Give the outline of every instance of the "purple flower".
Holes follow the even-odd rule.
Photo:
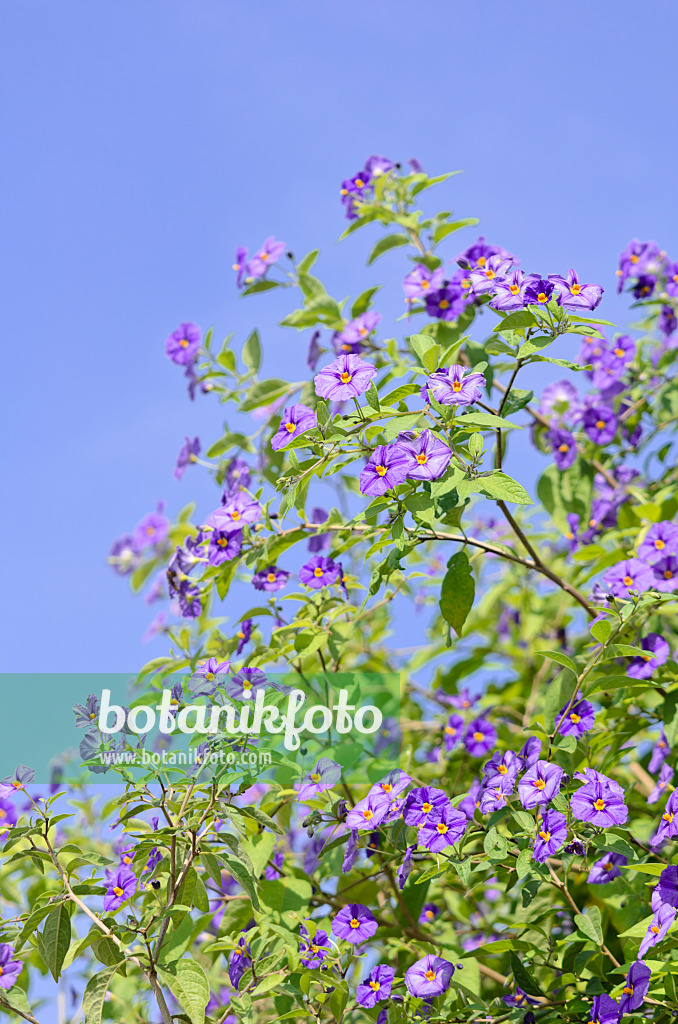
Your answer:
[[[619,1020],[619,1004],[607,994],[602,994],[593,998],[590,1020],[591,1024],[616,1024]]]
[[[629,277],[637,277],[647,271],[660,271],[664,264],[664,260],[660,253],[658,244],[654,241],[642,242],[634,238],[620,255],[618,275],[620,279],[618,288],[621,292],[624,281]]]
[[[639,299],[648,298],[653,294],[656,284],[657,278],[653,275],[640,275],[637,279],[636,283],[632,290],[635,298]]]
[[[0,837],[10,827],[17,823],[18,817],[16,808],[10,800],[4,797],[0,797]]]
[[[667,339],[675,332],[678,325],[678,318],[674,309],[670,306],[663,306],[657,322],[658,331]]]
[[[412,845],[407,848],[402,862],[396,872],[396,876],[398,887],[402,890],[412,869],[413,863],[413,855],[417,845]]]
[[[356,996],[358,1005],[367,1008],[373,1008],[377,1002],[389,998],[391,991],[391,987],[395,973],[394,969],[386,965],[378,965],[371,970],[366,981],[357,985]]]
[[[494,295],[489,304],[493,308],[506,313],[522,309],[525,304],[525,289],[528,282],[523,271],[519,269],[513,269],[505,276],[494,281]]]
[[[426,816],[424,823],[419,830],[419,843],[432,852],[437,853],[454,844],[463,836],[467,828],[467,820],[465,815],[448,804],[441,807],[433,813]]]
[[[184,581],[179,585],[178,596],[179,604],[181,615],[186,618],[198,618],[202,612],[202,603],[200,599],[200,593],[197,587],[191,585]]]
[[[444,733],[445,746],[447,751],[451,751],[454,747],[462,738],[464,730],[464,719],[459,714],[452,714],[448,719],[443,731]]]
[[[143,549],[144,547],[161,544],[165,541],[169,534],[170,522],[158,509],[156,512],[150,513],[143,518],[138,524],[135,529],[133,535],[134,542],[138,549]]]
[[[484,765],[482,770],[485,777],[485,785],[489,786],[509,781],[513,783],[523,766],[521,758],[512,751],[507,751],[503,755],[495,754],[493,758]]]
[[[555,284],[551,281],[542,279],[537,275],[529,275],[526,281],[526,285],[524,293],[524,305],[546,305],[552,297],[556,298],[559,305],[561,301],[559,292],[555,290]]]
[[[514,257],[506,250],[499,246],[486,243],[484,236],[480,236],[477,241],[457,256],[456,261],[459,266],[466,269],[472,269],[485,266],[489,258],[496,255],[502,256],[508,259],[514,260]]]
[[[137,888],[137,879],[134,873],[127,867],[120,867],[116,872],[106,871],[107,888],[103,903],[104,911],[109,912],[116,911],[125,902],[133,896]]]
[[[595,715],[593,706],[587,700],[580,700],[570,707],[566,705],[561,709],[555,721],[556,726],[561,735],[573,735],[578,739],[595,726]]]
[[[239,491],[229,498],[228,501],[210,514],[205,521],[205,525],[225,533],[241,530],[244,525],[258,521],[262,516],[262,510],[259,503],[244,491]]]
[[[4,943],[0,943],[0,988],[4,990],[8,990],[12,988],[16,981],[23,967],[23,962],[19,960],[13,959],[14,955],[14,949],[10,944]]]
[[[549,281],[553,282],[560,299],[560,303],[564,308],[578,310],[585,309],[592,310],[596,308],[601,301],[603,290],[601,286],[593,284],[580,284],[575,270],[569,269],[566,279],[559,275],[549,275]]]
[[[347,827],[351,829],[371,829],[380,824],[387,816],[391,807],[391,803],[388,797],[383,793],[374,793],[370,792],[366,797],[356,803],[347,815],[346,822]]]
[[[370,457],[360,476],[359,480],[361,493],[371,496],[379,496],[384,494],[390,489],[404,482],[407,476],[407,471],[412,462],[408,452],[398,442],[377,447]]]
[[[440,689],[437,695],[452,706],[464,711],[473,707],[480,699],[480,695],[472,696],[466,687],[456,694],[449,695]]]
[[[653,578],[652,569],[644,562],[636,558],[631,558],[618,563],[607,570],[603,578],[604,585],[606,584],[613,596],[620,598],[631,598],[631,591],[638,591],[642,592],[651,588],[653,584]]]
[[[430,270],[422,264],[417,264],[414,269],[403,279],[403,287],[407,300],[411,302],[418,298],[425,297],[428,293],[438,290],[442,284],[444,273],[443,267],[439,267],[434,270]]]
[[[256,252],[250,260],[247,267],[248,273],[251,277],[256,278],[264,276],[268,267],[274,264],[285,251],[286,246],[284,242],[276,241],[274,237],[270,236]]]
[[[234,988],[238,991],[241,978],[251,964],[251,960],[249,955],[250,951],[244,936],[241,936],[238,942],[238,947],[230,953],[228,963],[228,969],[229,979]]]
[[[496,731],[490,722],[485,717],[479,717],[469,723],[464,740],[467,751],[474,757],[481,757],[494,748],[497,739],[497,735]]]
[[[433,481],[441,477],[445,472],[452,458],[452,453],[450,448],[427,428],[417,437],[411,432],[401,432],[398,436],[397,448],[406,455],[407,461],[406,475],[408,479]]]
[[[429,376],[425,388],[441,405],[459,405],[464,406],[473,404],[481,398],[481,388],[485,386],[486,380],[482,373],[472,372],[467,375],[468,370],[463,366],[454,363],[449,368],[437,371]]]
[[[180,480],[183,476],[188,466],[197,461],[198,456],[201,448],[199,438],[195,436],[192,440],[186,435],[184,444],[179,452],[173,475],[176,480]]]
[[[539,411],[547,420],[560,422],[565,418],[571,419],[579,412],[579,401],[577,389],[567,379],[548,384],[544,389],[540,400]]]
[[[661,634],[651,633],[642,639],[640,645],[648,654],[632,658],[627,669],[627,675],[632,678],[641,679],[650,678],[658,667],[666,663],[670,654],[670,648],[668,643]]]
[[[332,788],[341,779],[341,765],[327,757],[321,757],[311,771],[302,778],[298,794],[298,801],[304,802],[324,791]]]
[[[678,908],[678,866],[670,865],[662,871],[659,877],[655,892],[658,895],[660,903],[668,905],[674,908]],[[653,908],[656,909],[654,900],[653,898]]]
[[[299,578],[301,583],[312,589],[318,589],[336,583],[339,577],[339,567],[329,556],[315,555],[299,570]]]
[[[246,461],[238,457],[234,457],[229,463],[227,467],[225,476],[226,486],[222,500],[222,504],[226,504],[233,496],[234,492],[248,487],[250,482],[250,467]]]
[[[487,259],[484,265],[476,268],[470,272],[470,280],[475,295],[494,292],[498,284],[504,281],[511,265],[511,259],[495,254]]]
[[[562,769],[544,760],[538,760],[523,776],[518,785],[518,794],[523,808],[532,809],[538,805],[550,802],[559,793],[563,773]]]
[[[591,868],[587,877],[587,883],[592,884],[607,884],[617,877],[621,875],[621,866],[627,865],[627,858],[621,854],[615,853],[606,853],[602,857],[595,861]]]
[[[678,587],[678,557],[674,556],[667,556],[656,562],[652,567],[653,581],[650,588],[662,592],[674,592]]]
[[[284,408],[280,424],[277,431],[271,439],[271,446],[276,451],[288,444],[289,442],[317,425],[316,412],[301,403],[296,403],[291,406]]]
[[[361,903],[351,903],[344,907],[337,913],[332,921],[331,930],[337,937],[355,944],[365,941],[373,937],[377,930],[377,922],[371,911]]]
[[[236,272],[236,284],[238,288],[242,288],[247,272],[248,274],[247,261],[248,251],[246,247],[239,247],[236,249],[235,260],[231,268]]]
[[[425,903],[419,916],[419,923],[425,924],[430,923],[440,914],[440,909],[435,903]]]
[[[165,345],[167,356],[176,364],[186,366],[193,363],[200,345],[202,335],[201,330],[197,325],[190,323],[183,323],[167,337]]]
[[[567,820],[565,815],[550,808],[543,815],[535,836],[533,852],[534,859],[541,864],[550,856],[552,856],[564,845],[567,835]]]
[[[455,319],[464,311],[466,304],[466,295],[461,288],[443,284],[443,286],[427,293],[425,297],[426,311],[430,317],[446,321],[451,321]]]
[[[532,1006],[539,1005],[539,1001],[531,997],[518,986],[516,986],[514,992],[502,998],[506,1005],[512,1007],[524,1008],[528,1006]]]
[[[662,764],[659,774],[659,778],[654,788],[647,799],[648,806],[656,803],[663,794],[674,776],[674,770],[667,764]]]
[[[369,793],[385,794],[391,800],[402,795],[412,781],[410,776],[401,769],[395,768],[390,771],[384,778],[373,784]]]
[[[486,814],[491,813],[504,807],[508,804],[508,798],[513,791],[515,783],[512,779],[503,780],[489,787],[482,786],[478,793],[479,798],[478,807],[482,814]]]
[[[321,354],[321,349],[318,343],[321,333],[319,330],[315,330],[312,334],[309,343],[306,359],[306,365],[310,371],[314,372]]]
[[[373,378],[378,373],[374,366],[354,354],[345,354],[339,356],[314,377],[316,394],[323,398],[334,401],[341,401],[358,397],[367,391]]]
[[[561,428],[551,428],[547,433],[546,437],[552,448],[554,456],[554,460],[557,468],[562,471],[571,467],[576,460],[577,456],[577,447],[575,438],[569,431]]]
[[[306,929],[301,925],[302,939],[300,946],[300,959],[303,966],[308,968],[315,969],[320,967],[326,956],[332,952],[331,944],[326,932],[321,930],[316,931],[315,935],[312,939],[307,936]]]
[[[210,657],[207,662],[200,666],[191,678],[188,684],[189,691],[194,695],[212,696],[216,691],[217,687],[223,684],[230,668],[230,661],[225,661],[220,663],[218,658]]]
[[[590,779],[574,793],[571,799],[572,814],[578,819],[602,827],[616,826],[625,823],[628,817],[628,809],[624,803],[622,790],[620,786],[597,772],[587,769],[585,773],[576,773],[574,778],[585,778]]]
[[[269,567],[256,573],[253,577],[252,582],[256,590],[270,592],[274,592],[285,587],[290,575],[288,571],[281,569],[276,566],[269,566]]]
[[[236,635],[238,642],[238,646],[236,651],[236,655],[240,655],[245,646],[249,641],[253,627],[252,619],[245,619],[240,624],[240,628]]]
[[[455,969],[452,963],[440,957],[431,954],[427,954],[410,967],[405,974],[405,985],[412,996],[423,998],[432,998],[443,994],[449,987],[451,979]]]
[[[653,749],[651,758],[648,767],[648,771],[653,774],[658,771],[661,766],[671,753],[667,738],[662,725],[659,739]]]
[[[139,563],[140,559],[140,550],[134,538],[130,535],[123,535],[115,540],[112,546],[107,560],[117,574],[122,576],[127,575],[133,571]]]
[[[213,530],[209,536],[207,555],[209,564],[216,567],[238,556],[242,548],[243,535],[241,530],[230,532],[224,532],[220,530]]]
[[[595,406],[586,410],[583,417],[583,428],[588,437],[597,445],[605,445],[614,439],[617,429],[617,419],[614,413],[605,406]]]
[[[658,910],[656,911],[638,950],[638,957],[642,958],[649,949],[659,943],[665,937],[674,921],[676,916],[677,910],[669,905],[662,904]]]
[[[373,154],[365,162],[364,170],[367,176],[371,179],[387,173],[395,167],[394,163],[388,158],[382,155]]]
[[[93,693],[87,697],[85,705],[76,705],[72,708],[75,714],[75,724],[76,728],[89,728],[94,720],[99,717],[100,703],[97,697]],[[0,797],[8,796],[17,791],[12,787],[6,787],[0,783]]]
[[[414,826],[422,825],[428,821],[430,816],[431,820],[435,820],[445,807],[451,806],[448,796],[443,790],[426,786],[414,789],[408,795],[403,806],[403,817],[406,824]]]
[[[653,565],[668,556],[678,556],[678,526],[669,521],[662,521],[652,525],[638,547],[638,558],[642,560],[649,565]]]
[[[641,960],[636,960],[632,965],[628,973],[619,1004],[620,1017],[640,1008],[643,1004],[645,996],[648,990],[651,972],[648,966]]]
[[[256,691],[264,688],[269,682],[264,672],[257,668],[246,667],[239,670],[230,680],[225,687],[225,692],[229,697],[239,700],[250,700]]]
[[[520,756],[523,761],[525,770],[531,768],[539,759],[541,748],[541,741],[538,737],[534,736],[529,738],[523,746],[520,752]]]
[[[338,340],[346,343],[350,346],[356,344],[361,344],[367,340],[369,336],[376,328],[381,320],[381,314],[374,311],[367,311],[346,324],[338,336]]]
[[[311,536],[308,542],[308,550],[313,553],[317,553],[329,547],[330,543],[330,534],[316,531]],[[326,510],[317,507],[312,510],[310,517],[309,522],[313,524],[323,524],[328,518],[328,514]]]

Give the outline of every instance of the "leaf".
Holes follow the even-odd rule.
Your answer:
[[[294,386],[287,381],[276,378],[273,378],[259,382],[249,389],[241,406],[241,411],[250,411],[261,406],[270,404],[283,395],[290,391]]]
[[[349,993],[348,985],[344,978],[335,988],[330,998],[330,1009],[336,1020],[340,1021],[342,1017],[348,1001]]]
[[[409,341],[410,347],[419,360],[421,364],[428,373],[432,373],[438,364],[439,348],[434,338],[426,334],[415,334],[410,336]]]
[[[626,644],[613,644],[603,650],[600,660],[601,663],[607,661],[612,660],[618,657],[643,657],[647,655],[647,651],[641,648]]]
[[[509,955],[511,968],[516,984],[530,995],[537,997],[544,996],[542,992],[533,976],[528,972],[524,965],[515,953],[512,950]]]
[[[203,969],[195,960],[185,958],[176,961],[166,967],[157,967],[158,974],[161,980],[170,990],[187,1014],[192,1024],[204,1024],[205,1018],[205,1010],[210,997],[210,986],[206,975]]]
[[[71,921],[66,902],[52,910],[46,919],[42,934],[43,946],[46,964],[56,982],[59,978],[64,959],[70,945],[71,937]]]
[[[574,915],[574,921],[578,931],[599,946],[603,944],[602,922],[600,909],[594,905],[589,906],[587,914],[580,914]]]
[[[538,322],[534,316],[526,310],[521,310],[508,315],[494,328],[495,332],[502,332],[506,330],[512,330],[531,327],[538,326]]]
[[[460,637],[467,617],[473,605],[475,594],[475,584],[468,557],[464,551],[459,551],[448,562],[447,571],[442,584],[440,599],[440,609],[443,617]]]
[[[533,504],[529,495],[520,483],[501,471],[496,471],[485,477],[480,477],[477,481],[488,494],[497,500],[501,500],[519,504]]]
[[[578,675],[577,668],[574,662],[566,655],[560,652],[540,651],[534,652],[557,663],[569,669],[576,677]]]
[[[367,260],[367,265],[370,265],[380,256],[391,249],[403,246],[409,244],[409,239],[406,234],[398,233],[384,236],[374,246]]]
[[[590,631],[594,638],[602,644],[604,644],[609,637],[612,629],[611,624],[608,619],[602,619],[591,624]]]
[[[32,934],[43,919],[55,909],[53,904],[48,904],[33,911],[23,925],[22,929],[14,943],[15,951],[18,953],[28,937]]]
[[[380,410],[379,396],[374,382],[372,381],[365,395],[365,396],[368,403],[378,414]]]
[[[258,332],[256,329],[250,334],[243,347],[242,354],[242,359],[244,363],[252,372],[256,372],[259,368],[261,363],[261,346]]]
[[[317,249],[309,252],[300,262],[297,266],[298,273],[307,273],[313,265],[318,257],[319,251]]]
[[[519,425],[505,418],[488,413],[478,412],[459,417],[455,422],[454,426],[464,429],[469,427],[473,428],[502,429],[524,429]]]
[[[466,226],[473,226],[479,223],[478,218],[467,218],[452,222],[439,224],[434,231],[434,241],[436,244],[448,235]]]
[[[119,966],[116,964],[94,975],[89,981],[83,995],[82,1007],[84,1014],[84,1024],[101,1024],[102,1008],[109,985]]]
[[[263,995],[268,992],[277,987],[286,979],[286,971],[281,971],[269,975],[259,982],[251,994],[252,998]]]

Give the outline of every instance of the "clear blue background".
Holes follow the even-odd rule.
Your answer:
[[[658,0],[645,10],[629,2],[516,3],[393,0],[349,5],[331,0],[235,4],[231,0],[35,1],[24,5],[7,1],[0,8],[3,44],[0,178],[3,203],[4,494],[3,667],[6,671],[129,671],[165,649],[164,639],[140,644],[152,610],[132,598],[104,562],[111,542],[164,497],[172,513],[196,495],[204,512],[216,504],[212,484],[195,468],[178,484],[171,475],[184,433],[199,434],[206,445],[220,433],[223,412],[212,398],[187,402],[182,374],[163,356],[164,337],[184,318],[243,339],[256,323],[262,328],[268,373],[302,365],[307,336],[274,327],[289,296],[238,299],[230,271],[236,244],[256,246],[272,232],[298,254],[321,245],[320,274],[339,297],[387,279],[391,282],[377,306],[391,322],[402,309],[403,253],[395,252],[365,271],[369,232],[335,245],[344,224],[337,195],[340,179],[355,172],[372,151],[403,160],[416,155],[430,173],[462,167],[466,172],[429,194],[428,205],[482,218],[481,231],[519,255],[526,269],[562,273],[570,266],[608,289],[600,314],[621,321],[625,305],[614,296],[616,255],[632,236],[654,237],[675,255],[678,251],[675,143],[675,3]],[[446,243],[450,258],[476,235],[469,229]]]

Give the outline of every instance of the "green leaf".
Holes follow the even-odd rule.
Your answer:
[[[603,650],[601,654],[600,663],[611,660],[619,657],[645,657],[648,653],[645,649],[626,644],[613,644]]]
[[[367,264],[370,265],[380,256],[391,249],[403,246],[409,244],[409,239],[407,235],[400,233],[383,236],[374,246],[367,260]]]
[[[468,557],[464,551],[460,551],[450,558],[445,576],[443,580],[440,599],[440,609],[443,617],[460,637],[465,621],[473,605],[475,594],[475,584]]]
[[[590,631],[594,638],[595,639],[603,645],[609,637],[612,629],[611,624],[609,620],[603,619],[593,623],[590,627]]]
[[[434,338],[426,334],[415,334],[409,337],[409,344],[412,350],[419,360],[421,364],[428,373],[432,373],[438,364],[439,348]]]
[[[602,922],[600,909],[595,905],[590,905],[587,914],[580,914],[574,915],[574,922],[578,931],[599,946],[603,944]]]
[[[261,363],[261,346],[258,332],[256,329],[250,334],[243,347],[242,354],[242,359],[244,363],[252,372],[256,372],[259,368]]]
[[[35,930],[40,922],[51,913],[55,909],[53,904],[48,904],[33,911],[23,925],[22,929],[14,943],[15,950],[17,954],[27,939]]]
[[[320,251],[316,249],[309,252],[300,262],[297,266],[297,270],[300,274],[308,272],[315,262]]]
[[[472,428],[479,429],[523,429],[521,426],[508,419],[488,413],[479,412],[462,416],[455,420],[455,427],[463,429]]]
[[[256,408],[273,403],[277,397],[278,398],[290,391],[295,386],[282,379],[274,378],[259,382],[249,389],[243,402],[241,408],[242,411],[250,411]]]
[[[256,998],[278,987],[285,979],[287,975],[285,971],[281,971],[269,975],[259,982],[251,994],[252,998]]]
[[[84,1024],[101,1024],[102,1011],[105,998],[109,985],[119,966],[116,964],[100,972],[92,977],[87,984],[83,997],[82,1006],[84,1014]]]
[[[42,934],[43,947],[46,958],[45,962],[56,982],[59,978],[64,959],[70,945],[71,937],[71,921],[66,902],[52,910],[46,919]]]
[[[528,971],[515,953],[512,951],[509,953],[511,970],[517,985],[530,995],[537,997],[544,995],[537,982]]]
[[[354,319],[363,313],[369,308],[373,295],[380,290],[381,286],[376,286],[367,289],[359,295],[352,305],[351,310],[351,318]]]
[[[569,657],[561,652],[541,651],[534,652],[557,663],[569,669],[576,677],[578,673],[576,665]]]
[[[478,218],[467,218],[451,222],[439,224],[434,231],[434,241],[436,244],[448,235],[466,226],[473,226],[479,223]]]
[[[490,496],[496,499],[521,504],[529,504],[533,503],[527,492],[520,483],[501,471],[495,471],[486,476],[479,477],[477,481]]]
[[[330,1009],[336,1020],[340,1021],[342,1017],[348,1001],[349,993],[348,985],[344,978],[335,988],[330,998]]]
[[[368,403],[378,414],[380,410],[379,396],[374,382],[372,380],[365,396]]]
[[[526,310],[521,310],[508,315],[494,328],[495,332],[502,332],[506,330],[513,330],[538,326],[538,322],[534,316]]]
[[[188,1016],[192,1024],[204,1024],[205,1018],[205,1010],[210,997],[210,986],[206,975],[203,969],[195,960],[185,958],[163,967],[158,965],[157,969],[160,980],[169,988]]]

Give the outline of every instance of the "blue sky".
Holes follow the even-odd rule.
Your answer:
[[[430,194],[429,204],[480,217],[482,232],[519,255],[526,269],[561,273],[570,266],[608,289],[600,314],[623,322],[624,306],[613,294],[616,255],[632,235],[653,238],[678,253],[678,201],[675,188],[674,53],[678,17],[674,3],[658,0],[645,12],[629,2],[465,4],[439,0],[420,6],[401,0],[348,7],[333,0],[240,4],[226,0],[33,2],[3,5],[2,160],[5,392],[4,619],[9,626],[4,669],[42,671],[132,671],[165,646],[139,643],[151,613],[105,566],[109,543],[164,497],[171,513],[196,496],[205,512],[215,504],[211,485],[194,470],[179,484],[171,479],[175,455],[186,432],[208,441],[219,435],[223,414],[214,400],[186,401],[181,374],[163,356],[164,337],[184,318],[243,339],[256,323],[262,330],[268,372],[303,363],[304,337],[274,326],[287,305],[276,295],[239,301],[230,269],[236,244],[257,245],[272,232],[299,254],[320,245],[318,272],[339,297],[387,279],[381,310],[391,320],[401,311],[402,254],[396,252],[365,270],[369,234],[335,245],[343,226],[337,187],[373,151],[403,160],[416,155],[431,173],[460,168],[466,172]],[[474,237],[468,232],[449,240],[449,257]]]

